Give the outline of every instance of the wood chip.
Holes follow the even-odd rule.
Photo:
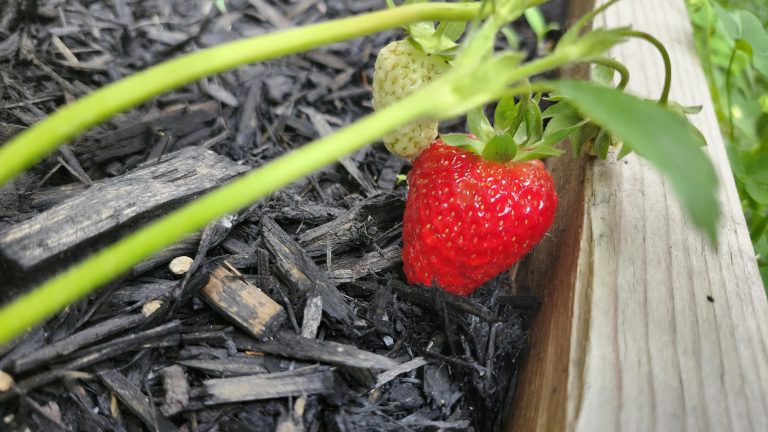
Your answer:
[[[280,331],[273,340],[261,342],[236,338],[236,343],[239,349],[246,349],[252,351],[260,351],[276,355],[303,360],[311,360],[331,364],[361,368],[380,369],[390,369],[399,365],[396,361],[384,356],[360,349],[353,346],[336,342],[305,338],[288,331]]]
[[[104,385],[110,389],[129,409],[135,415],[152,431],[165,432],[174,432],[178,429],[151,404],[145,395],[122,374],[113,370],[99,372],[98,375]]]
[[[141,323],[147,321],[147,316],[143,313],[121,316],[107,320],[78,332],[57,342],[46,346],[14,361],[12,365],[13,370],[18,373],[32,369],[40,365],[48,363],[74,352],[83,347],[98,341],[106,339],[120,332],[137,326]]]
[[[283,397],[330,393],[334,388],[334,372],[328,367],[309,367],[291,371],[232,378],[211,379],[204,381],[205,391],[205,398],[204,403],[208,405],[278,398]]]
[[[77,248],[87,241],[97,242],[101,236],[117,228],[126,228],[131,222],[163,210],[167,210],[181,202],[188,200],[246,170],[246,168],[210,151],[193,148],[188,148],[165,157],[160,164],[143,168],[126,175],[97,182],[82,193],[30,219],[0,231],[0,252],[26,271],[49,260],[56,260],[57,264],[81,256],[91,248]]]
[[[417,357],[409,361],[402,363],[393,368],[378,374],[375,387],[379,387],[394,379],[398,375],[409,372],[427,364],[427,361],[422,357]]]
[[[172,416],[183,410],[189,402],[189,386],[183,369],[178,364],[162,369],[163,385],[165,392],[163,402],[161,409],[162,413],[167,416]]]
[[[322,316],[322,297],[318,296],[313,296],[307,300],[302,323],[301,335],[306,338],[313,339],[316,337]]]
[[[259,357],[231,357],[233,358],[210,360],[181,360],[176,363],[187,367],[201,370],[210,375],[225,377],[228,376],[234,376],[249,375],[257,373],[266,373],[267,369],[263,365],[263,358]]]
[[[264,239],[268,250],[272,254],[280,276],[301,295],[305,295],[311,292],[317,292],[323,299],[323,310],[330,316],[348,324],[352,322],[353,313],[343,296],[325,274],[301,248],[298,244],[294,241],[270,218],[264,217],[261,221]]]
[[[243,279],[242,274],[229,264],[225,263],[211,271],[206,284],[202,289],[203,296],[212,307],[257,339],[269,336],[280,327],[287,317],[284,309],[261,290]]]

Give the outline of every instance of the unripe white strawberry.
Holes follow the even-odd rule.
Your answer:
[[[373,106],[377,111],[403,98],[419,88],[440,76],[448,67],[448,63],[439,56],[427,53],[413,43],[407,40],[401,40],[390,43],[379,52],[375,65],[373,80]],[[401,156],[412,159],[419,155],[437,136],[438,123],[434,120],[420,120],[404,126],[386,135],[383,141],[388,150]]]

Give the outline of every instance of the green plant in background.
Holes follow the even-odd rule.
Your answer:
[[[704,69],[708,78],[713,99],[746,218],[764,284],[768,288],[768,31],[768,4],[762,0],[742,1],[716,0],[688,0],[689,11],[695,30],[696,42]]]
[[[498,34],[513,35],[509,23],[545,0],[501,0],[472,3],[430,3],[414,0],[401,7],[258,36],[195,52],[166,62],[109,85],[65,107],[0,147],[0,186],[70,138],[120,112],[157,95],[206,76],[245,64],[297,53],[328,44],[422,21],[472,22],[447,72],[410,94],[340,130],[286,154],[189,203],[98,252],[0,309],[0,345],[113,279],[158,250],[176,242],[223,215],[242,209],[281,187],[315,171],[413,121],[425,119],[441,120],[476,111],[491,101],[505,100],[512,111],[507,116],[517,127],[497,143],[512,146],[493,150],[501,154],[520,149],[539,151],[541,157],[560,153],[551,146],[588,126],[623,143],[621,155],[633,150],[666,175],[692,221],[715,243],[719,210],[715,194],[717,182],[713,167],[700,148],[702,139],[673,105],[667,106],[669,75],[668,67],[660,101],[647,101],[622,92],[630,74],[626,68],[603,54],[613,46],[635,36],[651,43],[667,58],[665,49],[650,36],[627,28],[583,30],[593,17],[616,1],[611,1],[574,23],[548,55],[523,63],[525,55],[513,48],[493,49]],[[530,82],[533,76],[568,65],[594,63],[619,72],[622,78],[618,88],[594,83],[571,81]],[[542,113],[537,103],[543,91],[556,93],[557,108]],[[690,167],[685,173],[678,169],[681,164]],[[550,118],[545,129],[542,119]]]

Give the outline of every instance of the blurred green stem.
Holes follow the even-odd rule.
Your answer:
[[[415,22],[432,20],[465,21],[477,18],[480,3],[423,3],[404,6],[277,32],[236,41],[201,50],[160,64],[110,84],[62,108],[43,121],[20,134],[0,148],[0,186],[41,159],[59,145],[81,132],[110,118],[114,115],[160,94],[182,86],[205,76],[225,71],[241,65],[268,60],[305,51],[325,45],[379,32]]]
[[[533,75],[557,68],[575,60],[564,56],[551,55],[520,66],[489,71],[486,67],[491,61],[443,77],[387,108],[369,115],[331,135],[325,137],[290,152],[153,222],[100,251],[0,309],[0,345],[128,270],[134,265],[164,247],[173,244],[217,218],[245,207],[272,192],[378,139],[390,131],[419,118],[448,116],[438,112],[445,109],[453,116],[455,109],[449,106],[453,102],[464,101],[461,109],[465,111],[499,97],[498,93],[478,93],[475,86],[462,86],[456,84],[483,81],[477,78],[492,72],[500,85],[516,83]],[[516,87],[519,92],[529,92],[531,85]]]

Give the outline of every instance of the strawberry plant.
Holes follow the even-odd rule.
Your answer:
[[[702,0],[688,0],[691,18],[694,25],[697,47],[709,82],[714,104],[724,135],[724,139],[760,269],[764,285],[768,287],[768,97],[768,33],[765,29],[768,24],[768,7],[762,2],[741,2]]]
[[[611,148],[621,146],[620,156],[633,151],[657,167],[673,186],[692,221],[714,242],[718,215],[715,172],[700,147],[704,144],[679,109],[667,102],[670,69],[659,101],[647,101],[622,92],[630,71],[604,54],[612,47],[636,36],[654,44],[666,58],[666,51],[649,35],[626,28],[584,30],[593,17],[616,1],[610,2],[575,23],[547,55],[529,61],[513,46],[499,47],[499,41],[515,39],[510,23],[544,0],[497,0],[477,2],[445,3],[414,1],[389,9],[300,28],[291,29],[224,44],[174,59],[116,82],[69,105],[0,147],[0,184],[5,183],[58,146],[84,130],[154,96],[205,76],[245,64],[301,52],[315,47],[406,25],[409,37],[387,49],[401,57],[382,59],[374,86],[376,111],[347,127],[279,157],[134,232],[60,274],[0,310],[0,343],[6,341],[124,272],[154,252],[181,239],[215,219],[239,209],[361,147],[384,138],[391,148],[415,159],[409,178],[412,188],[404,223],[405,272],[413,283],[436,284],[463,295],[513,263],[534,246],[552,222],[556,201],[551,178],[538,159],[564,153],[557,145],[571,136],[577,157],[587,149],[601,157],[615,157]],[[533,80],[541,73],[576,64],[599,64],[606,83]],[[432,144],[435,122],[467,114],[470,134],[446,135]],[[471,251],[468,257],[447,246],[446,230]],[[445,251],[444,275],[434,273],[436,250]],[[493,123],[482,114],[484,105],[498,101]],[[544,91],[555,104],[543,113],[538,106]],[[622,75],[617,88],[612,86],[614,71]],[[465,239],[458,226],[470,227]]]

